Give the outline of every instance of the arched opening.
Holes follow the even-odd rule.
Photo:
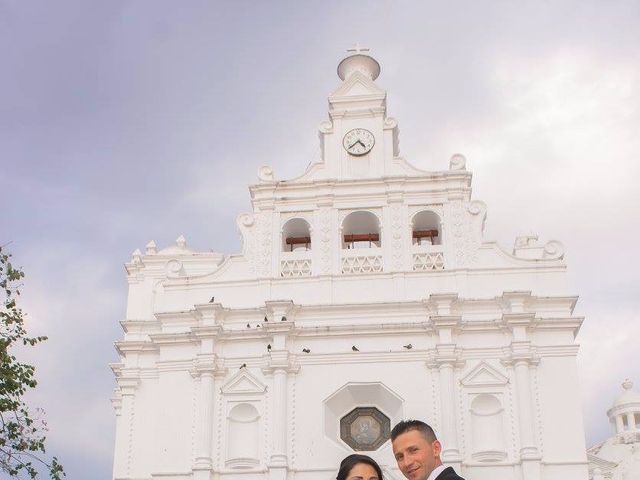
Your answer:
[[[342,249],[375,248],[381,246],[380,226],[378,217],[372,213],[367,211],[359,211],[350,213],[344,220],[342,226]]]
[[[413,245],[421,246],[426,245],[442,245],[442,230],[440,217],[432,211],[424,210],[426,211],[421,211],[414,215],[412,223],[412,241]]]
[[[282,251],[286,252],[299,251],[306,251],[311,249],[311,231],[309,223],[305,220],[300,218],[295,218],[286,222],[282,231]]]

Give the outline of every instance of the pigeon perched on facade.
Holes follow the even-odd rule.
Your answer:
[[[287,321],[286,316],[282,316],[281,321]]]
[[[246,362],[245,364],[244,362],[240,367],[240,369],[245,369],[247,366]]]
[[[354,345],[353,347],[352,345],[352,351],[356,352],[360,350]]]
[[[251,328],[251,326],[248,322],[246,325],[246,328]]]
[[[307,348],[303,348],[302,351],[305,353],[310,353],[311,351],[311,350]]]
[[[402,347],[406,349],[409,350],[413,348],[412,344],[410,343],[411,344],[405,345]]]
[[[209,302],[210,303],[214,303],[215,298],[216,297],[212,296]]]
[[[271,351],[271,344],[268,344],[267,346],[267,350],[270,351]]]
[[[268,319],[266,315],[265,316],[263,320],[264,322],[268,322]]]
[[[261,328],[261,324],[257,324],[256,327],[257,328]]]

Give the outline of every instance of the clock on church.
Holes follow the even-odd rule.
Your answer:
[[[361,156],[371,151],[375,143],[375,138],[371,132],[362,128],[356,128],[346,133],[343,139],[343,146],[348,153],[354,156]]]

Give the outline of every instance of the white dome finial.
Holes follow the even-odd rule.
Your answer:
[[[376,60],[367,54],[369,52],[369,48],[364,48],[358,42],[351,48],[347,49],[347,51],[350,55],[342,60],[338,66],[337,72],[340,79],[344,81],[352,75],[356,71],[360,72],[368,77],[372,80],[374,80],[380,75],[380,65]]]

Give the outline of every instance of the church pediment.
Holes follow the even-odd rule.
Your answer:
[[[486,362],[481,362],[464,377],[461,381],[462,385],[467,386],[500,386],[505,385],[509,382],[508,378]]]
[[[228,380],[221,388],[222,393],[227,395],[261,394],[266,391],[266,386],[258,379],[249,372],[243,369]]]
[[[373,95],[385,95],[385,91],[380,88],[369,78],[360,72],[355,72],[346,80],[329,96],[329,100],[338,99],[345,97]]]

